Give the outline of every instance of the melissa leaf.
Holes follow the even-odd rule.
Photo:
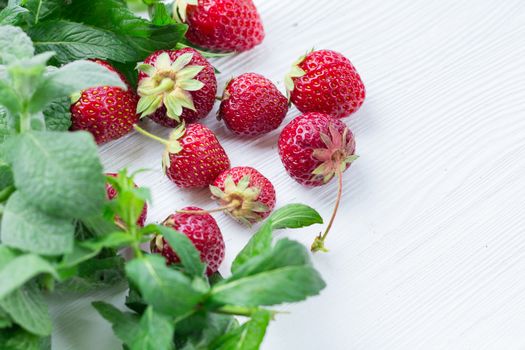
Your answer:
[[[12,140],[9,155],[13,170],[16,187],[25,198],[30,198],[32,203],[45,213],[53,216],[65,218],[81,218],[91,216],[99,213],[105,200],[105,179],[98,155],[98,150],[91,135],[86,132],[63,133],[59,132],[33,132],[21,134]]]
[[[185,272],[192,276],[198,276],[202,277],[206,268],[205,264],[201,261],[199,252],[187,236],[168,227],[160,225],[158,225],[158,229],[170,246],[176,253],[180,260],[184,268]]]
[[[44,116],[47,130],[52,131],[68,131],[71,126],[71,113],[70,111],[71,101],[69,97],[63,97],[58,99],[57,99],[50,102],[43,111]]]
[[[38,209],[19,192],[15,192],[9,199],[4,210],[1,226],[1,239],[4,245],[25,251],[45,255],[60,255],[73,251],[74,233],[74,227],[70,220],[49,216]]]
[[[32,27],[28,30],[28,34],[32,38],[35,49],[38,52],[52,51],[56,52],[55,60],[59,63],[65,63],[81,59],[92,58],[107,59],[119,62],[125,62],[136,61],[137,55],[135,51],[113,32],[89,26],[84,24],[60,20],[42,22]]]
[[[141,293],[145,301],[154,307],[156,311],[174,316],[180,316],[185,314],[191,310],[200,302],[207,291],[202,289],[189,278],[179,271],[174,270],[167,266],[164,258],[156,255],[149,255],[142,258],[130,261],[126,266],[126,272],[130,280],[134,283]]]
[[[0,25],[0,64],[5,64],[13,62],[19,59],[29,58],[34,55],[34,49],[31,40],[25,32],[21,28],[8,25]]]
[[[317,295],[325,286],[324,282],[317,271],[311,266],[306,265],[304,266],[287,266],[245,277],[215,286],[212,290],[211,300],[218,303],[247,306],[274,305],[289,302],[296,302],[301,301],[310,296]]]
[[[44,273],[48,273],[58,278],[58,276],[53,266],[48,262],[37,255],[29,254],[21,255],[14,258],[5,264],[0,270],[0,300],[20,287],[29,280],[38,275]]]
[[[52,326],[47,304],[44,299],[41,292],[38,288],[35,283],[31,283],[13,292],[0,301],[0,305],[10,316],[14,322],[29,332],[42,336],[47,336],[51,334]]]

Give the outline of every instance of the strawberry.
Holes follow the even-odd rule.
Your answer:
[[[112,185],[106,182],[106,194],[108,199],[111,200],[117,197],[118,193]],[[145,203],[142,211],[138,220],[137,221],[137,225],[141,226],[139,227],[144,227],[147,216],[147,203]],[[113,173],[106,173],[106,176],[117,178],[119,174]],[[138,187],[134,182],[133,185],[136,189]],[[119,220],[118,218],[115,220]]]
[[[141,113],[141,117],[149,116],[154,121],[166,127],[174,128],[183,120],[189,123],[194,122],[207,116],[213,107],[215,101],[217,89],[217,83],[213,66],[198,52],[190,47],[176,50],[157,51],[147,57],[143,63],[138,64],[137,68],[139,72],[138,92],[140,98],[136,112]]]
[[[169,140],[165,140],[153,135],[139,127],[135,124],[135,129],[141,133],[166,145],[166,147],[162,161],[164,171],[168,178],[178,186],[182,188],[198,188],[205,187],[211,184],[222,171],[229,169],[230,163],[228,156],[215,135],[210,129],[203,125],[197,123],[186,126],[183,122],[181,125],[171,132]]]
[[[209,50],[234,52],[241,52],[249,50],[263,41],[265,35],[263,25],[256,7],[251,0],[176,0],[174,3],[174,12],[176,19],[180,22],[187,23],[189,27],[186,37],[189,41],[196,45]]]
[[[186,235],[193,243],[200,254],[202,261],[207,264],[207,274],[212,275],[217,271],[225,256],[225,245],[223,237],[215,219],[210,214],[202,214],[198,215],[192,214],[177,213],[169,216],[163,223],[163,225],[174,229]],[[155,253],[159,253],[165,257],[168,264],[174,264],[180,261],[176,254],[161,235],[158,235],[151,240],[151,250]],[[202,209],[195,207],[187,207],[182,210],[197,211]]]
[[[220,207],[212,210],[205,210],[191,211],[183,210],[178,212],[185,213],[200,214],[224,211],[236,220],[248,226],[265,218],[270,214],[275,206],[276,196],[274,187],[270,181],[254,168],[248,167],[235,167],[221,173],[216,179],[210,189],[213,198],[219,202]]]
[[[227,85],[224,92],[218,115],[218,120],[223,119],[227,127],[236,134],[254,136],[263,134],[278,128],[285,117],[288,110],[288,105],[286,97],[280,92],[272,82],[259,74],[251,73],[246,73],[230,81]]]
[[[342,121],[325,114],[317,113],[308,113],[297,117],[284,127],[279,138],[278,144],[279,154],[286,170],[293,179],[305,186],[320,186],[329,182],[336,175],[338,179],[338,192],[332,216],[324,234],[317,237],[312,247],[312,251],[325,251],[324,242],[335,218],[342,194],[342,174],[357,157],[355,153],[355,141],[352,133]]]
[[[125,90],[118,87],[103,86],[86,89],[74,97],[74,101],[70,108],[72,121],[71,130],[82,130],[89,131],[94,137],[97,144],[102,144],[109,141],[118,139],[130,132],[133,128],[133,124],[138,121],[137,108],[138,97],[131,89]],[[118,73],[123,82],[128,84],[124,76],[108,63],[101,60],[95,60],[93,61],[105,67],[109,70]]]
[[[328,114],[338,118],[344,118],[357,111],[363,103],[365,98],[365,87],[358,73],[350,61],[340,53],[328,50],[318,50],[307,54],[294,63],[290,72],[285,78],[285,84],[291,101],[302,113],[317,112]]]

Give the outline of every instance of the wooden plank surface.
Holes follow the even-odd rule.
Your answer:
[[[282,78],[297,57],[312,47],[339,50],[350,58],[364,79],[368,95],[362,110],[346,121],[356,135],[359,159],[344,176],[345,188],[341,211],[328,243],[330,254],[314,255],[314,261],[329,285],[320,297],[284,308],[292,313],[278,316],[270,328],[263,349],[279,350],[302,349],[525,349],[525,2],[521,0],[427,0],[423,1],[345,0],[258,0],[267,33],[264,44],[251,52],[213,61],[220,71],[220,87],[232,76],[247,72],[258,72],[275,81],[284,90]],[[106,170],[149,168],[153,170],[140,175],[137,181],[152,188],[154,202],[149,212],[149,221],[159,221],[175,210],[189,203],[211,208],[208,191],[186,192],[177,189],[160,172],[161,145],[135,134],[101,148]],[[254,166],[273,181],[278,191],[278,206],[297,201],[312,205],[328,218],[336,191],[335,183],[316,189],[306,189],[293,182],[284,171],[276,152],[277,131],[255,140],[234,138],[211,114],[205,121],[217,134],[235,165]],[[99,298],[123,299],[114,291],[105,291],[80,301],[54,298],[53,316],[56,322],[54,349],[117,349],[119,344],[111,335],[110,327],[91,310],[88,301]],[[233,257],[249,238],[251,233],[222,215],[215,215],[226,239],[227,255],[222,271],[226,272]],[[321,227],[313,227],[297,233],[282,233],[309,244]],[[146,122],[149,129],[166,136],[169,131]],[[286,119],[286,123],[299,113],[293,108]]]

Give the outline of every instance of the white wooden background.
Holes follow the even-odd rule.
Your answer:
[[[292,313],[278,316],[270,328],[262,349],[280,350],[301,349],[525,349],[525,2],[521,0],[329,0],[258,0],[267,33],[264,43],[253,51],[214,62],[221,71],[220,86],[233,75],[255,71],[275,80],[283,90],[282,78],[295,58],[312,47],[339,50],[350,58],[364,79],[368,95],[362,110],[346,121],[356,135],[359,159],[344,176],[346,186],[341,211],[328,243],[331,252],[312,257],[329,285],[319,298],[284,308]],[[150,168],[155,170],[139,176],[139,182],[152,188],[154,200],[149,212],[149,221],[158,221],[187,203],[211,208],[207,191],[185,192],[177,189],[160,172],[161,145],[135,134],[101,148],[106,170]],[[235,165],[253,165],[274,182],[278,195],[278,207],[290,202],[304,202],[318,209],[325,218],[330,214],[336,183],[317,189],[304,189],[286,175],[276,153],[277,131],[256,140],[235,138],[211,116],[204,122],[215,130]],[[56,297],[52,314],[56,323],[53,349],[118,349],[119,343],[111,335],[109,325],[94,313],[88,302],[103,298],[122,304],[122,294],[105,290],[80,302]],[[227,255],[221,271],[226,272],[233,257],[249,238],[251,233],[220,214],[216,216],[226,240]],[[285,234],[309,244],[322,227],[315,227]],[[153,130],[166,136],[169,131],[147,124]],[[286,123],[299,113],[293,108],[286,119]]]

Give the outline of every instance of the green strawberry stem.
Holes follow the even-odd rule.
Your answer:
[[[135,130],[145,136],[155,140],[165,145],[169,145],[169,141],[155,135],[143,129],[136,124],[133,125],[133,126]]]
[[[327,226],[324,233],[316,237],[311,247],[311,251],[315,253],[319,251],[325,252],[329,252],[328,251],[324,244],[327,236],[333,224],[338,211],[342,195],[343,185],[342,176],[342,172],[339,166],[336,173],[338,180],[338,190],[337,197],[333,211],[331,217]]]
[[[218,212],[227,211],[225,210],[233,209],[239,206],[241,202],[237,201],[233,201],[233,202],[227,205],[221,206],[214,209],[208,210],[178,210],[177,213],[185,214],[202,215]]]

